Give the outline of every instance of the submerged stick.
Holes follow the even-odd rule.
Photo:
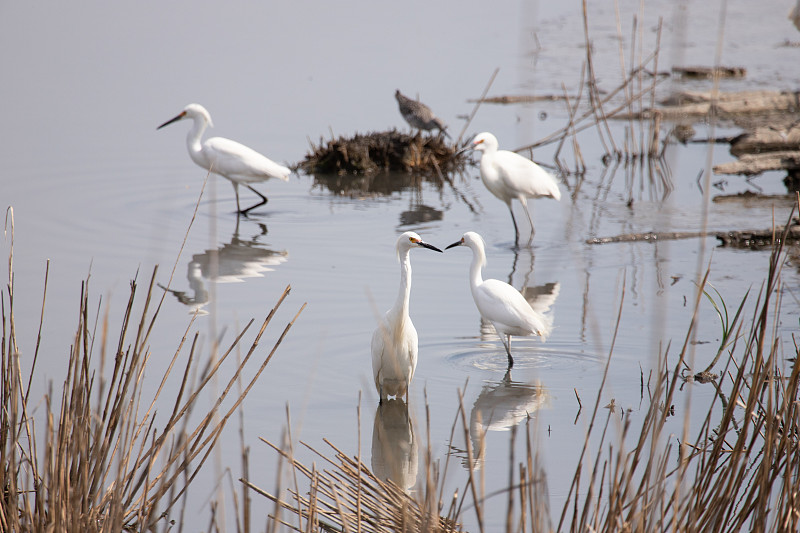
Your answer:
[[[668,240],[674,240],[701,237],[707,234],[702,232],[645,232],[643,233],[630,233],[609,237],[597,237],[585,240],[585,244],[603,244],[625,242],[636,242],[640,241],[649,242],[654,242]]]

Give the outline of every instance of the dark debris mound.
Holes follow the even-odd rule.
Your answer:
[[[790,225],[788,229],[783,226],[777,226],[773,229],[737,231],[719,232],[716,235],[722,246],[758,250],[767,248],[773,246],[773,240],[779,241],[783,237],[784,231],[786,235],[784,245],[800,245],[800,219],[795,218]]]
[[[311,151],[296,167],[308,173],[319,174],[370,174],[383,171],[394,171],[435,175],[441,175],[462,170],[468,162],[468,156],[454,145],[448,144],[447,139],[442,136],[420,134],[412,135],[394,130],[355,135],[349,138],[342,136],[325,142],[321,139],[319,145],[311,145]]]

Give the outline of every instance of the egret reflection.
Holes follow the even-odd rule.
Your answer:
[[[288,260],[288,252],[284,250],[272,250],[259,241],[267,234],[266,224],[258,223],[259,232],[248,239],[241,239],[239,233],[239,220],[229,242],[215,249],[211,249],[193,255],[187,266],[188,290],[180,290],[159,286],[174,295],[179,302],[190,307],[192,311],[204,313],[203,308],[209,301],[209,292],[205,285],[207,281],[222,283],[241,282],[248,278],[260,277],[274,267]]]
[[[536,286],[525,286],[520,289],[520,292],[529,304],[533,310],[540,314],[545,327],[541,337],[543,341],[552,333],[554,317],[552,307],[558,297],[560,290],[560,282],[551,282]],[[483,318],[481,318],[480,328],[481,338],[482,342],[496,342],[499,338],[494,328],[491,323]]]
[[[513,382],[509,369],[501,382],[486,381],[473,405],[470,415],[470,439],[472,446],[472,468],[478,469],[482,466],[486,451],[486,435],[488,431],[507,431],[521,422],[531,417],[535,412],[549,404],[549,393],[543,385],[536,383]],[[463,462],[465,467],[470,467],[469,461],[465,458]]]
[[[414,434],[413,419],[409,412],[407,405],[401,398],[387,400],[377,406],[373,428],[371,459],[371,467],[375,476],[382,480],[389,480],[407,492],[415,485],[418,473],[418,444]]]

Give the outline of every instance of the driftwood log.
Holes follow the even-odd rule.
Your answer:
[[[777,226],[773,229],[719,232],[715,235],[720,241],[722,246],[755,249],[760,249],[772,246],[773,241],[779,243],[784,232],[784,226]],[[789,230],[786,234],[784,245],[800,245],[800,224],[794,223],[789,226]]]
[[[714,111],[718,117],[724,118],[751,113],[763,113],[779,111],[788,112],[795,112],[800,110],[800,92],[786,91],[749,91],[725,93],[718,93],[715,100],[711,91],[683,91],[662,102],[662,107],[657,110],[664,118],[671,119],[693,116],[707,115]],[[655,110],[645,110],[645,114],[654,114]]]
[[[473,103],[482,102],[480,103],[501,104],[509,104],[532,103],[543,101],[558,101],[567,99],[564,95],[501,95],[499,96],[485,97],[481,99],[469,99],[466,101]]]
[[[736,161],[720,164],[713,167],[714,174],[738,174],[750,176],[759,174],[766,171],[783,170],[787,172],[784,182],[788,189],[792,191],[800,189],[800,122],[796,121],[786,127],[768,126],[760,126],[751,131],[738,136],[731,140],[731,154],[738,157]]]
[[[735,194],[721,195],[712,197],[712,202],[716,204],[735,204],[744,209],[757,208],[763,208],[790,209],[795,206],[798,197],[794,194],[774,195],[767,195],[758,193],[751,191],[743,191]]]
[[[735,156],[746,154],[756,154],[766,152],[791,152],[800,151],[800,122],[794,122],[787,127],[765,126],[758,127],[753,130],[740,135],[731,140],[730,153]]]
[[[746,77],[746,69],[743,67],[712,67],[691,66],[687,67],[672,67],[672,73],[688,79],[711,79],[716,76],[720,78],[742,78]]]
[[[759,174],[766,171],[775,170],[785,170],[792,174],[796,174],[800,169],[800,151],[783,151],[779,152],[771,152],[748,154],[741,155],[738,160],[713,166],[714,173],[719,174],[738,174],[751,176]]]
[[[777,226],[773,229],[755,230],[747,230],[718,232],[714,234],[723,246],[742,248],[759,249],[772,246],[773,240],[779,242],[783,234],[784,226]],[[694,238],[713,235],[711,233],[693,232],[648,232],[644,233],[631,233],[608,237],[598,237],[585,240],[586,244],[603,244],[629,242],[657,242],[661,241]],[[789,227],[784,245],[800,245],[800,225],[794,224]]]
[[[674,240],[700,237],[704,234],[700,232],[645,232],[643,233],[629,233],[606,237],[597,237],[588,239],[584,242],[588,244],[604,244],[626,242],[655,242],[667,240]]]

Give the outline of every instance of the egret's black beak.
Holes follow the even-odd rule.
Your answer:
[[[169,120],[157,127],[157,130],[162,128],[179,120],[180,120],[185,117],[185,112],[183,112]]]
[[[473,150],[473,146],[471,144],[467,144],[464,146],[456,152],[456,156],[458,156],[468,151],[469,151]]]
[[[440,249],[432,245],[422,241],[419,241],[417,244],[428,249],[443,253]]]
[[[449,245],[444,249],[449,249],[454,247],[459,246],[463,244],[463,239],[460,240]]]

